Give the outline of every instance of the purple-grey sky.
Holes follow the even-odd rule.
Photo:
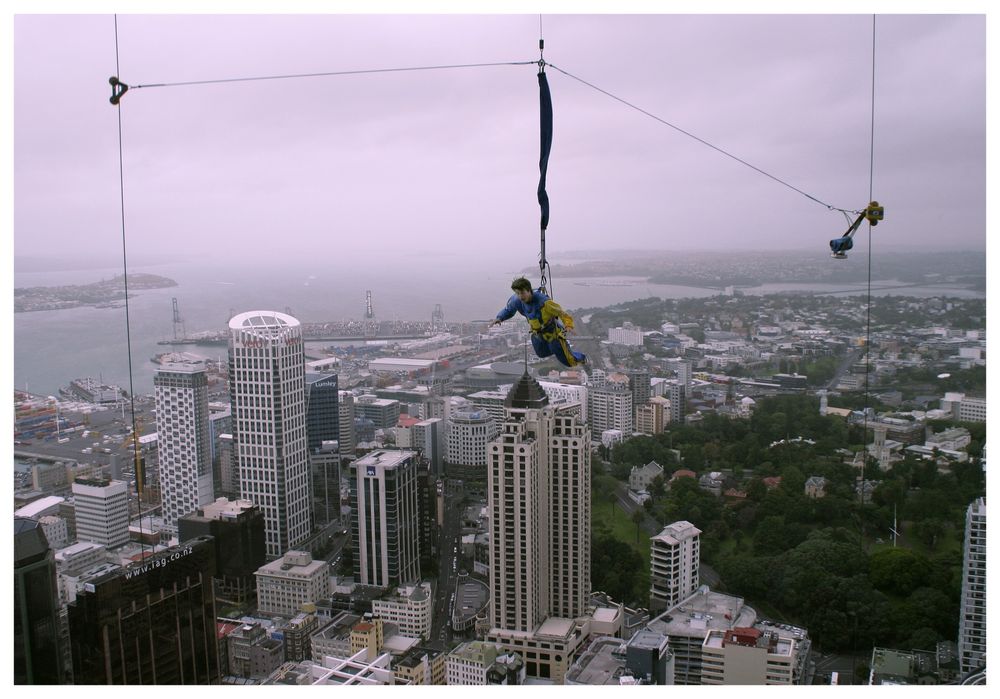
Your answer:
[[[538,89],[533,66],[500,67],[132,90],[122,101],[127,231],[130,256],[209,254],[224,259],[340,255],[401,260],[432,252],[485,265],[498,250],[531,266],[538,255]],[[872,15],[544,15],[545,60],[735,154],[827,203],[859,209],[868,202]],[[549,67],[554,110],[554,138],[548,179],[550,260],[568,249],[823,249],[847,227],[843,217]],[[880,15],[877,19],[874,196],[886,206],[886,219],[874,232],[882,249],[985,249],[985,18],[981,15]],[[115,73],[114,23],[111,15],[19,15],[14,18],[14,117],[15,255],[106,255],[110,267],[121,258],[116,109],[109,105],[108,77]],[[293,73],[537,59],[538,15],[255,15],[121,15],[118,20],[122,80],[136,84]]]

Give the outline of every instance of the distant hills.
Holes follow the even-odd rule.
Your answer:
[[[121,274],[108,279],[84,285],[14,288],[14,312],[24,312],[65,309],[84,306],[103,307],[117,307],[125,302],[125,278]],[[165,288],[177,286],[177,282],[169,278],[151,274],[136,273],[128,275],[128,285],[130,296],[136,290]]]

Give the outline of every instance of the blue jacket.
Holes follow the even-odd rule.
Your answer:
[[[504,308],[496,315],[496,319],[502,321],[509,319],[519,312],[526,317],[533,333],[539,334],[547,341],[562,333],[563,329],[572,329],[574,324],[572,317],[565,313],[561,307],[538,289],[533,291],[532,299],[526,303],[521,301],[517,294],[512,295]]]

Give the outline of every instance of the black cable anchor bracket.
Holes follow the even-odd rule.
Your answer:
[[[858,212],[857,218],[851,223],[843,236],[830,241],[831,257],[838,259],[846,259],[848,250],[853,248],[853,237],[863,221],[867,220],[873,227],[880,221],[884,219],[884,208],[877,201],[873,201],[863,210]]]
[[[111,76],[109,79],[109,83],[112,88],[112,95],[109,100],[112,105],[118,105],[121,98],[129,89],[129,85],[119,80],[117,76]]]

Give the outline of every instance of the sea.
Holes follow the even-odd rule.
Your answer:
[[[190,352],[215,359],[225,359],[225,346],[187,345],[173,347],[157,344],[174,336],[173,301],[176,297],[185,333],[226,330],[231,315],[250,310],[287,311],[303,322],[341,321],[363,318],[367,291],[371,290],[375,315],[380,320],[428,320],[439,303],[447,321],[489,321],[507,300],[510,282],[524,267],[498,265],[484,274],[491,261],[482,259],[474,266],[415,258],[393,269],[375,257],[360,264],[350,264],[319,251],[312,260],[291,269],[288,260],[232,265],[203,261],[129,267],[129,272],[157,274],[177,281],[177,287],[132,292],[127,320],[124,308],[86,308],[14,313],[14,387],[38,395],[52,395],[75,378],[91,376],[129,390],[130,374],[134,394],[151,394],[156,354],[173,350]],[[719,294],[719,289],[646,283],[645,279],[632,277],[560,278],[553,280],[554,297],[567,309],[602,307],[643,298],[697,298]],[[14,287],[88,284],[123,273],[121,268],[18,272],[15,264]],[[873,281],[873,295],[939,296],[985,298],[985,293],[964,288],[903,286],[893,280]],[[810,291],[841,295],[865,293],[864,284],[794,284],[780,283],[740,289],[745,295]]]

